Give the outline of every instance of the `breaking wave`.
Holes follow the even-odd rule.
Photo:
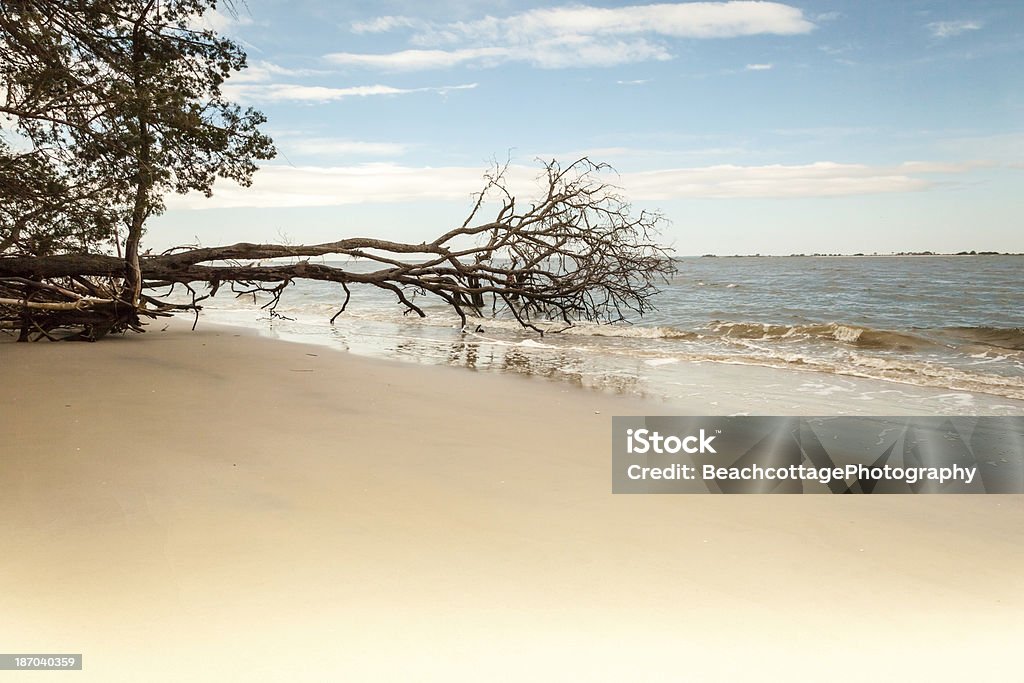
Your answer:
[[[755,340],[774,340],[813,339],[838,342],[863,348],[905,351],[916,351],[936,346],[938,342],[910,333],[876,329],[840,323],[798,325],[791,326],[754,323],[742,323],[712,322],[711,329],[724,337]]]

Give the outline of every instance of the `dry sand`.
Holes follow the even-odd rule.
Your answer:
[[[543,381],[367,360],[322,348],[266,340],[208,324],[197,334],[178,328],[89,344],[0,344],[0,652],[83,652],[84,671],[24,674],[33,681],[356,680],[964,680],[1020,680],[1019,647],[1024,631],[1024,496],[613,496],[610,492],[610,435],[612,414],[707,414],[709,405],[654,405]]]

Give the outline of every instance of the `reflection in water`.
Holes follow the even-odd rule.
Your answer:
[[[388,333],[368,334],[364,328],[357,336],[344,327],[338,327],[333,335],[343,347],[357,353],[429,364],[441,364],[481,371],[506,372],[564,382],[576,386],[620,394],[645,395],[652,394],[651,388],[646,385],[638,369],[614,368],[602,363],[600,359],[587,359],[570,349],[533,345],[525,347],[502,340],[488,341],[469,336],[459,330],[448,330],[447,339],[437,339],[439,329],[428,330],[435,334],[429,337],[420,330],[418,336],[409,336],[409,330],[403,330],[406,336]]]
[[[480,350],[478,343],[456,343],[451,345],[451,350],[448,357],[448,364],[455,366],[465,367],[471,369],[477,369],[478,354]]]
[[[474,369],[508,372],[566,382],[574,386],[592,388],[619,394],[633,394],[642,395],[646,393],[643,381],[638,375],[620,371],[603,370],[595,365],[589,367],[577,357],[560,350],[528,351],[515,346],[492,346],[477,342],[457,342],[452,344],[447,364]]]
[[[553,378],[571,383],[575,386],[584,386],[583,373],[573,367],[573,360],[562,353],[540,354],[532,355],[524,352],[520,349],[513,347],[505,350],[499,369],[538,377]]]

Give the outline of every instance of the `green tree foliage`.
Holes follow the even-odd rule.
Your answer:
[[[117,249],[126,261],[124,300],[137,303],[141,284],[138,250],[147,219],[163,210],[166,193],[197,191],[210,195],[217,176],[248,185],[259,161],[274,156],[272,141],[258,130],[265,116],[225,100],[220,87],[231,74],[246,67],[245,55],[239,45],[202,26],[203,14],[217,9],[213,0],[5,0],[0,5],[0,208],[0,253],[32,255]]]

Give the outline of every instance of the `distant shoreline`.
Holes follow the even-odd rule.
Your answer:
[[[921,252],[855,253],[848,254],[838,253],[804,253],[782,254],[716,254],[710,253],[686,256],[681,258],[846,258],[863,257],[867,258],[878,257],[943,257],[966,256],[1024,256],[1024,252],[973,251],[949,253],[925,251]]]

